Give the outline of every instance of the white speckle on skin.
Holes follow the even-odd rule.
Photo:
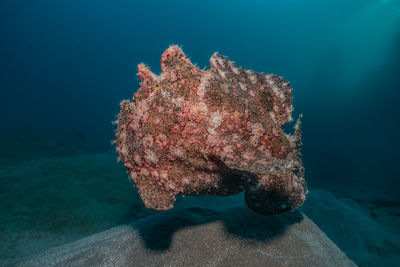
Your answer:
[[[141,175],[144,176],[149,176],[150,175],[149,171],[145,168],[142,168],[141,171]]]
[[[277,97],[281,99],[284,99],[284,95],[281,91],[279,87],[274,84],[276,83],[272,80],[270,75],[267,75],[267,82],[270,86],[272,90]]]
[[[250,144],[252,144],[254,146],[258,145],[259,138],[255,136],[251,136],[249,139]]]
[[[252,160],[254,157],[253,153],[246,151],[242,154],[242,157],[247,160]]]
[[[180,159],[184,159],[186,156],[186,152],[183,148],[179,147],[171,147],[170,149],[170,153],[174,156]]]
[[[276,117],[274,112],[270,111],[269,114],[274,123],[277,123]]]
[[[133,172],[130,172],[130,177],[134,180],[136,180],[138,177],[137,173],[135,171],[131,171]]]
[[[226,75],[225,72],[219,69],[218,68],[218,72],[221,77],[225,79],[226,79]]]
[[[218,136],[214,133],[216,132],[209,134],[207,137],[207,143],[213,145],[217,144],[219,139],[218,140]]]
[[[138,104],[136,112],[138,116],[138,117],[142,117],[146,114],[148,110],[148,106],[146,101],[144,101],[139,104]]]
[[[168,180],[166,184],[169,189],[173,191],[174,189],[175,191],[176,186],[175,182],[171,180]]]
[[[168,174],[167,171],[163,170],[162,172],[161,170],[160,177],[161,179],[166,180],[168,178]]]
[[[182,107],[184,102],[184,98],[182,97],[176,97],[178,98],[173,98],[172,101],[177,107]]]
[[[239,82],[239,83],[240,88],[244,91],[247,91],[247,89],[246,85],[242,84],[244,83]]]
[[[215,68],[220,69],[225,68],[226,62],[226,60],[225,60],[219,56],[218,57],[217,53],[214,53],[210,59],[211,66],[212,64]]]
[[[251,125],[253,135],[257,137],[259,137],[264,134],[264,129],[261,123],[257,122]]]
[[[215,128],[207,128],[207,131],[212,135],[216,134]]]
[[[283,94],[277,86],[273,85],[271,85],[271,87],[272,91],[276,94],[275,95],[281,99],[284,99],[284,95]]]
[[[200,79],[200,83],[197,90],[197,95],[201,97],[205,97],[204,96],[206,92],[206,89],[209,84],[210,78],[211,80],[212,75],[208,73],[205,73]]]
[[[222,87],[221,88],[224,93],[229,93],[229,88],[224,84],[220,86]]]
[[[146,147],[151,147],[153,144],[153,137],[151,135],[147,134],[143,139],[143,145]]]
[[[208,113],[208,108],[206,104],[203,102],[202,102],[198,103],[198,104],[191,107],[191,113],[196,114],[207,115]]]
[[[214,129],[215,128],[216,128],[220,126],[223,120],[220,112],[218,111],[217,111],[213,113],[211,117],[210,123]]]
[[[156,154],[154,153],[155,152],[149,149],[146,149],[145,152],[144,158],[145,158],[147,162],[155,164],[158,162],[158,158]]]
[[[231,67],[231,71],[237,75],[241,74],[240,73],[239,68],[235,67],[232,63]]]
[[[121,151],[120,152],[123,157],[126,158],[126,157],[128,153],[126,146],[122,146],[121,149]]]
[[[233,147],[230,145],[228,145],[224,147],[223,150],[225,153],[232,153],[233,151]]]
[[[247,70],[246,73],[247,73],[247,77],[248,77],[252,84],[256,84],[257,80],[257,78],[253,71]]]
[[[169,92],[165,90],[161,90],[160,92],[162,96],[163,97],[167,99],[170,99],[171,97],[170,93]]]
[[[214,68],[218,68],[218,65],[216,60],[217,56],[217,53],[215,53],[211,56],[210,61],[210,65],[216,67]]]
[[[220,58],[221,57],[216,57],[216,60],[220,67],[225,68],[225,61]]]

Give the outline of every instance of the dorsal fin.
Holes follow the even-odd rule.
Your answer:
[[[186,56],[179,46],[175,45],[171,45],[162,55],[161,60],[161,71],[164,72],[173,70],[177,68],[178,67],[194,67],[194,66],[191,62]]]
[[[138,65],[138,75],[140,79],[144,85],[150,84],[154,82],[156,75],[152,72],[151,71],[145,64],[142,63]]]

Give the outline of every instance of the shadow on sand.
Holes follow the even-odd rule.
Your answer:
[[[231,208],[221,211],[197,207],[171,210],[163,213],[163,216],[151,216],[144,220],[137,221],[134,228],[137,230],[145,245],[149,249],[155,251],[160,251],[167,250],[170,246],[174,234],[182,229],[191,227],[216,221],[222,221],[226,231],[234,236],[256,242],[272,240],[282,234],[283,234],[287,227],[291,225],[302,221],[303,216],[299,211],[295,211],[274,216],[264,216],[256,214],[243,205]]]

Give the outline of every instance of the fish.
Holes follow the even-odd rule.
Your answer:
[[[155,74],[143,63],[138,64],[138,75],[141,81],[140,86],[131,99],[122,101],[116,125],[115,141],[118,154],[133,181],[146,208],[162,211],[172,209],[177,196],[198,195],[230,196],[244,191],[245,202],[249,209],[261,215],[274,215],[293,210],[302,205],[308,192],[301,155],[301,123],[302,115],[299,115],[292,134],[285,133],[282,126],[292,120],[292,87],[285,79],[274,74],[260,73],[240,67],[226,57],[215,53],[211,56],[209,69],[201,69],[190,61],[178,45],[170,45],[161,56],[161,74]]]

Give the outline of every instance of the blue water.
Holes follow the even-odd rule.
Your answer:
[[[83,0],[57,1],[48,0],[28,1],[0,1],[0,137],[0,168],[30,160],[110,151],[115,127],[111,124],[119,110],[119,102],[132,96],[139,86],[135,66],[143,61],[157,74],[160,70],[159,62],[162,52],[171,44],[181,45],[184,51],[198,66],[207,68],[209,58],[215,50],[244,67],[259,72],[274,73],[288,79],[294,89],[294,117],[303,112],[303,157],[308,185],[353,198],[383,197],[400,202],[398,164],[400,160],[399,124],[400,68],[400,0],[281,0],[159,1],[129,1]],[[6,200],[6,190],[0,186],[0,192]]]

